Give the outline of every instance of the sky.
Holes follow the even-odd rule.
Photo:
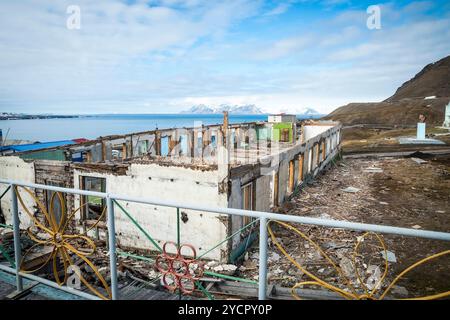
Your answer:
[[[0,2],[0,112],[69,114],[116,113],[177,113],[198,104],[217,106],[221,104],[241,105],[253,104],[268,112],[300,112],[305,108],[312,108],[324,114],[350,102],[381,101],[391,96],[400,85],[412,77],[426,65],[450,55],[450,1],[396,1],[382,2],[339,0],[146,0],[18,0]],[[380,10],[380,29],[368,28],[367,21],[373,15],[366,10],[376,4]],[[74,16],[70,6],[79,6],[79,16]]]

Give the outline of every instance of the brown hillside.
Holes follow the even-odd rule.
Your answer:
[[[429,96],[444,97],[450,97],[450,56],[442,59],[437,62],[429,64],[424,68],[413,78],[402,85],[393,96],[387,99],[386,101],[398,101],[405,98],[424,98]]]
[[[439,125],[443,124],[445,106],[450,100],[450,98],[438,98],[433,100],[415,99],[404,99],[400,101],[372,103],[352,103],[339,108],[323,119],[330,119],[337,120],[346,125],[363,124],[407,125],[412,125],[417,123],[419,114],[424,114],[427,118],[427,123],[432,124]]]
[[[323,119],[331,119],[339,121],[346,125],[363,124],[407,125],[411,125],[416,124],[420,113],[427,115],[427,123],[439,125],[444,121],[445,106],[450,102],[450,56],[449,56],[434,63],[430,64],[425,67],[413,78],[402,85],[393,96],[382,102],[376,103],[351,103],[337,109]],[[423,99],[430,96],[436,96],[436,99]]]

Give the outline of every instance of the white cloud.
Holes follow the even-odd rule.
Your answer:
[[[281,3],[279,4],[275,7],[264,14],[266,16],[270,16],[279,15],[285,13],[290,7],[291,6],[290,3],[286,2],[285,3]]]
[[[382,6],[382,30],[370,31],[365,28],[367,15],[365,10],[353,10],[331,15],[331,20],[316,20],[306,29],[260,33],[258,29],[259,18],[270,12],[261,0],[202,1],[198,0],[162,0],[136,1],[131,5],[118,0],[78,1],[82,11],[81,30],[73,31],[65,29],[67,15],[64,9],[73,1],[30,0],[17,2],[0,1],[0,111],[84,113],[91,112],[176,112],[198,103],[213,104],[254,104],[269,110],[314,108],[325,113],[343,104],[355,101],[375,101],[385,99],[403,82],[409,79],[425,65],[450,53],[450,15],[430,18],[423,15],[423,11],[432,8],[428,2],[416,2],[402,8],[390,3]],[[289,0],[274,7],[270,20],[285,19],[281,14],[293,5]],[[248,21],[255,24],[247,35]]]

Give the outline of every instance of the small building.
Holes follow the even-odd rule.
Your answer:
[[[279,114],[269,115],[268,118],[268,122],[271,123],[295,123],[297,120],[296,115],[291,114],[287,114],[281,113],[283,114]]]
[[[297,120],[296,115],[288,114],[278,114],[274,115],[268,115],[268,122],[271,126],[271,140],[275,142],[280,142],[291,143],[296,140],[296,124]]]

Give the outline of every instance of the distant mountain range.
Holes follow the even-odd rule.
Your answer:
[[[191,107],[190,109],[180,112],[186,114],[219,114],[225,111],[236,114],[263,114],[264,112],[259,108],[254,105],[244,105],[240,106],[236,105],[233,106],[224,104],[217,107],[209,106],[203,104],[199,104]]]
[[[270,114],[274,112],[265,111],[253,104],[245,105],[231,105],[223,104],[217,107],[204,105],[205,104],[200,104],[191,107],[190,109],[180,112],[183,114],[220,114],[227,110],[231,114]],[[320,113],[315,110],[311,108],[306,108],[304,109],[291,110],[285,109],[280,109],[277,113],[284,113],[300,115],[307,117],[313,117],[321,115]]]

